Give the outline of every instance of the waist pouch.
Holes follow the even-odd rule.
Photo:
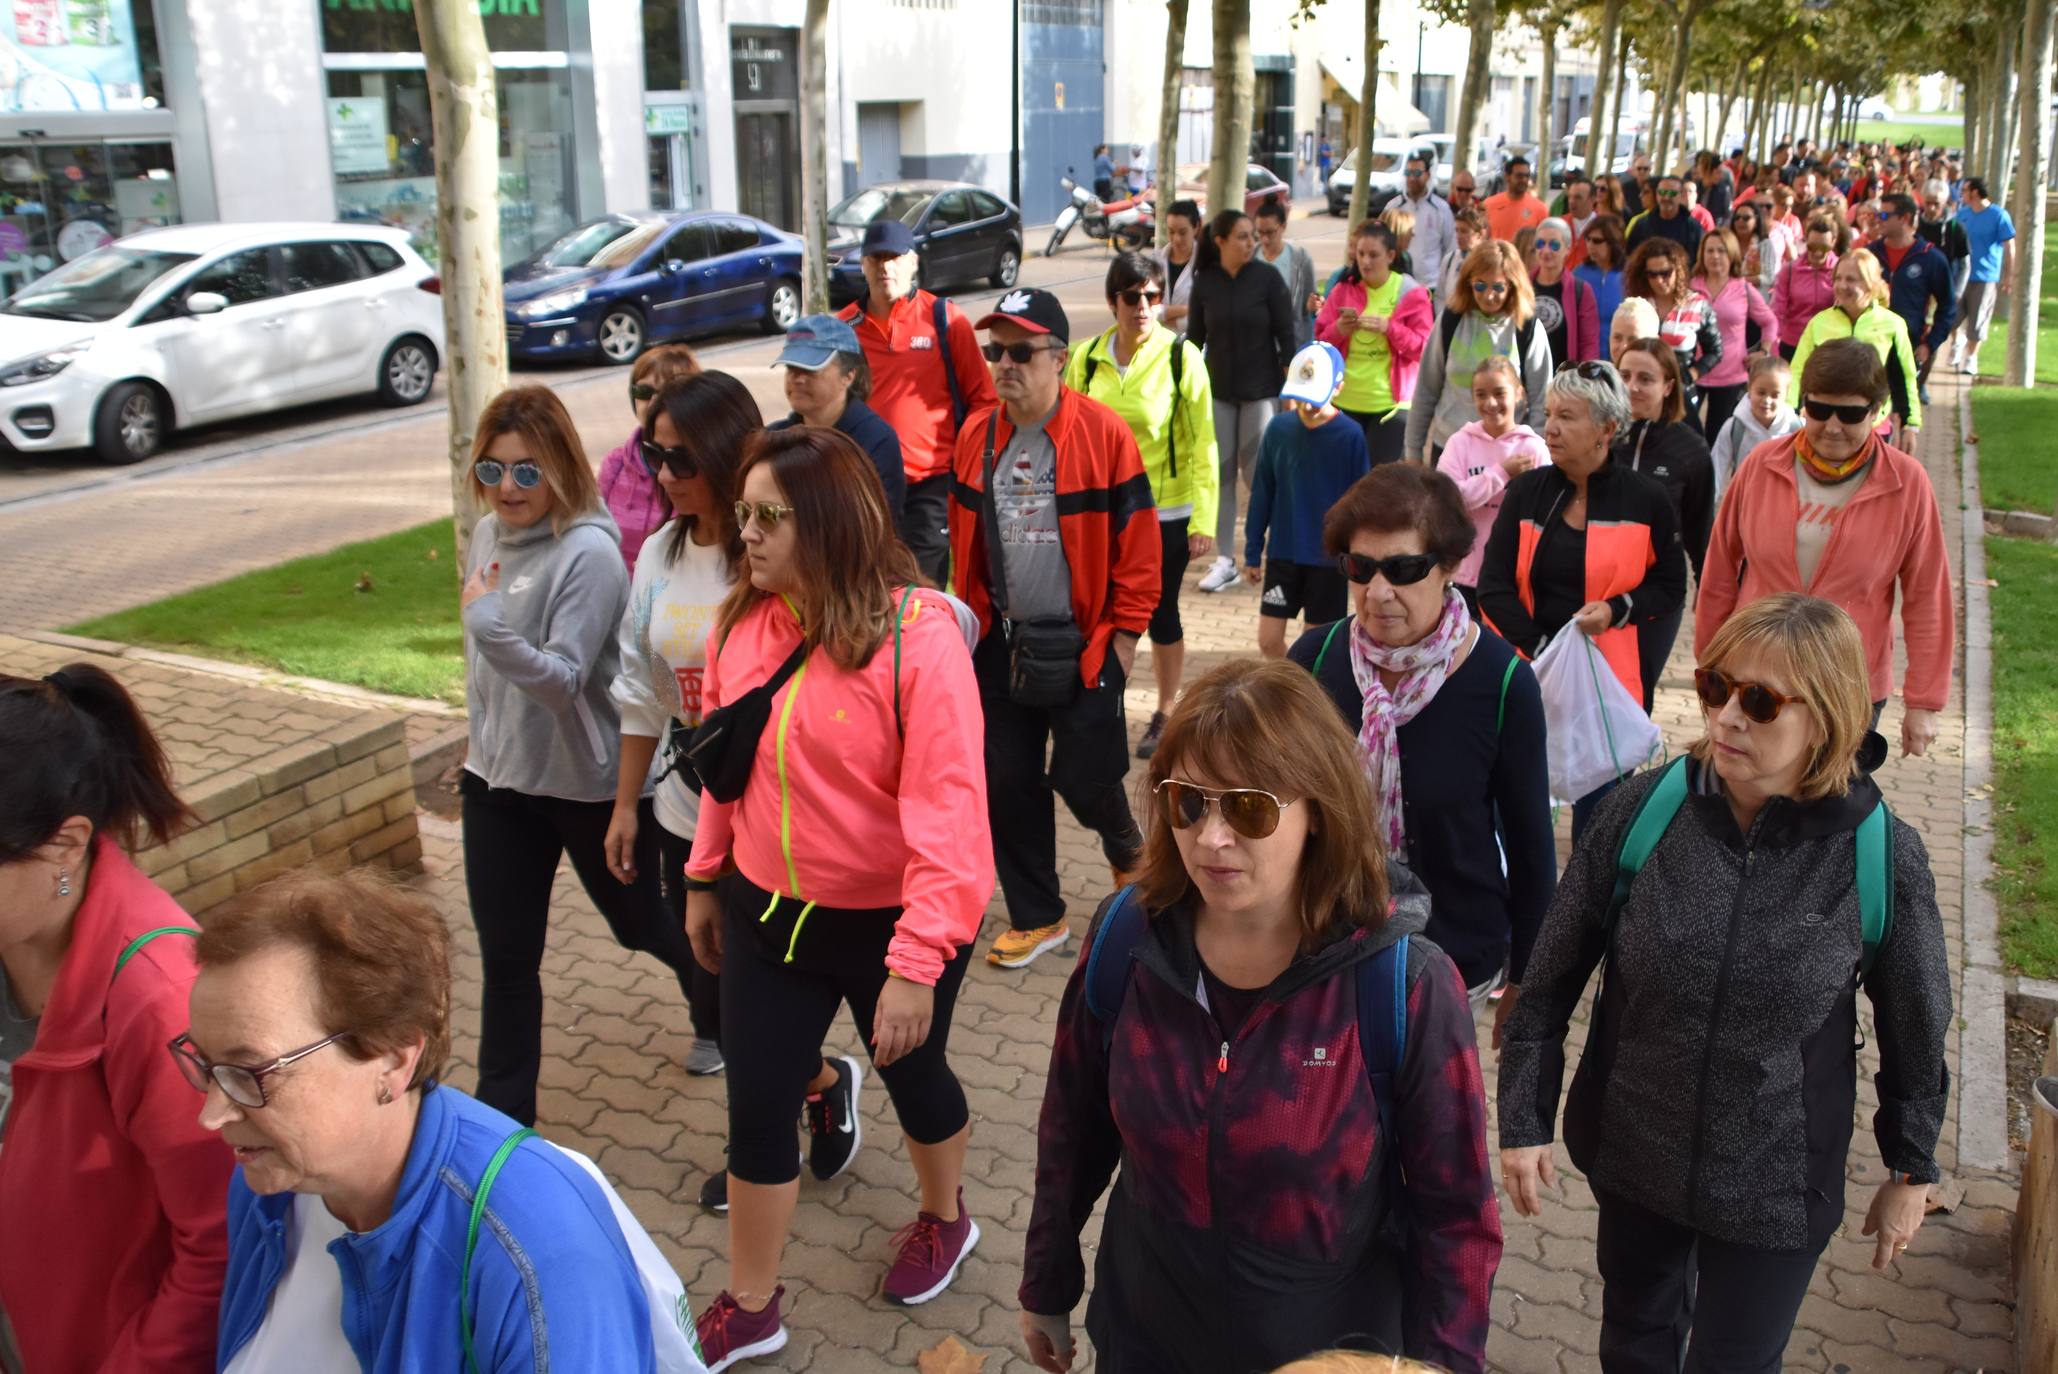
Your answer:
[[[804,638],[768,680],[707,715],[694,731],[684,750],[685,762],[705,792],[724,804],[738,800],[745,791],[761,735],[769,719],[772,698],[802,664],[809,647]]]
[[[1052,618],[1007,624],[1009,655],[1008,689],[1012,701],[1028,707],[1057,708],[1070,705],[1078,696],[1081,685],[1081,658],[1087,640],[1073,620]]]

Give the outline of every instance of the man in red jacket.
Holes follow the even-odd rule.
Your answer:
[[[948,528],[957,592],[977,615],[981,637],[973,660],[984,708],[988,804],[997,873],[1005,893],[1011,928],[986,956],[996,967],[1021,968],[1070,937],[1057,869],[1053,791],[1098,836],[1118,880],[1140,857],[1142,838],[1122,786],[1129,760],[1123,696],[1139,638],[1150,622],[1160,591],[1160,545],[1150,488],[1131,431],[1114,411],[1062,385],[1070,323],[1055,295],[1018,288],[979,322],[1000,403],[973,412],[958,435]]]

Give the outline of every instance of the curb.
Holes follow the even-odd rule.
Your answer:
[[[2019,975],[2011,978],[2006,1003],[2008,1014],[2040,1026],[2049,1026],[2058,1019],[2058,981],[2037,979]]]

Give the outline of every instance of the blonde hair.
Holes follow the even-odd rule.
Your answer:
[[[1881,271],[1879,260],[1873,253],[1853,251],[1845,254],[1838,262],[1836,273],[1842,273],[1847,266],[1855,268],[1862,278],[1870,303],[1885,306],[1889,299],[1889,291]]]
[[[1792,592],[1764,596],[1743,606],[1721,626],[1700,658],[1699,667],[1723,671],[1739,657],[1753,657],[1776,666],[1788,679],[1784,687],[1812,712],[1822,739],[1795,791],[1800,801],[1846,795],[1857,770],[1858,753],[1872,725],[1871,688],[1862,637],[1852,617],[1833,602]],[[1712,764],[1713,742],[1706,734],[1689,751],[1703,765]]]
[[[1478,309],[1471,284],[1483,273],[1499,268],[1509,282],[1507,315],[1519,328],[1534,316],[1535,297],[1528,273],[1513,245],[1503,240],[1490,239],[1477,245],[1466,258],[1451,294],[1450,308],[1462,315]]]
[[[1377,217],[1394,235],[1402,250],[1406,250],[1411,242],[1415,227],[1416,216],[1412,210],[1398,205],[1391,205]]]
[[[523,440],[528,460],[537,463],[552,498],[550,517],[554,532],[561,535],[574,518],[599,509],[602,503],[594,473],[586,457],[576,428],[561,400],[550,388],[539,385],[511,387],[494,396],[479,416],[472,448],[471,494],[483,507],[488,501],[474,466],[485,457],[493,441],[504,434],[516,434]]]
[[[703,369],[696,356],[688,346],[683,344],[667,344],[648,349],[637,358],[631,370],[631,382],[661,388],[668,382],[699,374]]]
[[[1300,1358],[1276,1370],[1273,1374],[1447,1374],[1443,1367],[1400,1355],[1373,1354],[1339,1350],[1331,1350]]]
[[[1695,274],[1706,277],[1705,262],[1706,249],[1711,242],[1721,244],[1725,249],[1729,259],[1728,272],[1731,277],[1742,276],[1743,255],[1739,241],[1731,229],[1727,227],[1719,227],[1704,235],[1696,252],[1693,268]]]
[[[1656,309],[1650,301],[1642,297],[1626,297],[1621,303],[1610,322],[1610,333],[1612,337],[1616,324],[1628,317],[1634,336],[1639,338],[1658,335],[1660,322]]]

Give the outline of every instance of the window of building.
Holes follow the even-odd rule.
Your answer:
[[[0,141],[0,295],[114,239],[145,228],[180,222],[180,208],[169,141],[73,140],[35,138]]]
[[[686,62],[685,39],[681,16],[682,0],[643,0],[644,82],[646,91],[670,91],[687,89],[689,85],[689,69]]]

